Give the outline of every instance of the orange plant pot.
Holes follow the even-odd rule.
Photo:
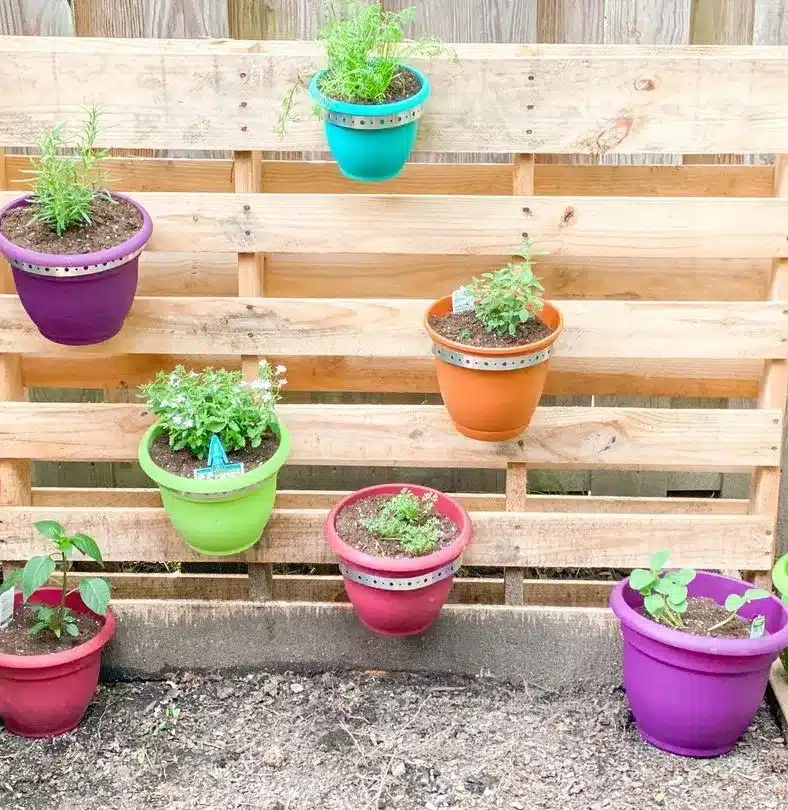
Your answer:
[[[504,441],[518,436],[527,428],[544,388],[552,346],[562,331],[563,323],[561,313],[547,301],[539,318],[553,330],[550,335],[537,342],[506,348],[483,348],[455,342],[438,334],[429,323],[431,317],[448,315],[451,311],[451,295],[434,301],[425,315],[425,326],[433,343],[439,388],[445,405],[457,430],[467,437],[483,441]]]

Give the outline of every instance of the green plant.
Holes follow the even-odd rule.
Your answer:
[[[101,161],[110,153],[106,150],[95,150],[95,143],[99,130],[98,126],[99,114],[95,107],[90,109],[81,133],[73,145],[76,154],[63,154],[63,150],[71,147],[64,137],[63,124],[58,124],[44,136],[39,145],[40,154],[32,159],[34,169],[28,171],[33,175],[33,195],[30,202],[32,213],[31,221],[41,221],[59,236],[73,226],[90,223],[93,204],[97,196],[101,195],[110,200],[110,195],[98,188],[107,182],[107,174],[101,167]]]
[[[159,372],[155,380],[140,387],[151,411],[157,416],[172,449],[176,451],[186,449],[199,459],[207,458],[212,435],[217,434],[227,452],[238,450],[248,446],[259,447],[265,434],[277,423],[275,407],[287,382],[283,375],[287,368],[281,365],[274,367],[264,360],[259,363],[259,378],[249,382],[244,381],[240,372],[209,368],[200,372],[188,371],[180,364],[171,373]]]
[[[395,75],[401,68],[403,59],[416,54],[431,56],[439,55],[444,49],[440,41],[428,36],[417,41],[407,40],[403,31],[415,20],[416,10],[412,7],[397,11],[385,11],[379,3],[350,0],[346,3],[328,2],[328,19],[319,36],[325,47],[328,65],[320,81],[319,88],[324,95],[334,99],[355,102],[361,101],[377,103],[382,102]]]
[[[435,551],[440,536],[440,523],[434,508],[437,496],[426,493],[419,498],[408,490],[404,489],[383,504],[377,515],[360,520],[362,525],[381,539],[397,541],[407,553],[416,556],[421,556]]]
[[[533,255],[545,253],[545,251],[533,250],[533,242],[529,239],[525,239],[521,250],[515,253],[523,261],[509,264],[497,271],[484,273],[481,277],[473,279],[466,289],[467,294],[473,299],[475,314],[487,331],[501,336],[516,334],[518,326],[536,316],[543,309],[543,301],[540,296],[544,289],[539,278],[534,275],[531,265]]]
[[[757,588],[746,589],[745,594],[729,594],[725,601],[724,606],[730,615],[725,619],[719,622],[708,630],[709,634],[715,630],[719,629],[731,622],[737,615],[739,610],[746,605],[757,600],[769,598],[771,595],[768,591]]]
[[[461,341],[469,341],[472,339],[472,335],[469,329],[465,328],[459,330],[457,334],[457,339]]]
[[[645,610],[656,620],[671,627],[683,627],[682,615],[687,609],[687,585],[696,577],[694,569],[686,568],[676,571],[661,573],[670,556],[670,551],[662,550],[654,553],[649,562],[649,569],[634,569],[629,577],[629,587],[643,594]]]
[[[45,520],[34,523],[36,530],[53,542],[57,549],[53,555],[33,556],[21,570],[17,569],[0,586],[0,594],[18,585],[22,591],[23,602],[27,603],[31,596],[56,573],[56,556],[61,565],[61,596],[57,607],[40,604],[31,604],[36,616],[36,621],[29,631],[32,636],[44,630],[50,631],[59,639],[64,633],[76,638],[79,634],[75,613],[64,604],[69,594],[67,578],[71,567],[70,556],[75,549],[103,566],[102,554],[94,539],[85,534],[66,535],[63,525],[55,521]],[[85,606],[98,615],[106,615],[110,599],[110,591],[106,580],[91,577],[82,580],[77,589]]]

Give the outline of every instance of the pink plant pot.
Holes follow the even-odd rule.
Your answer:
[[[70,731],[79,725],[93,697],[98,682],[102,650],[114,635],[116,623],[111,609],[105,617],[93,615],[82,601],[78,593],[70,593],[65,604],[74,611],[91,615],[103,623],[100,632],[85,643],[57,653],[29,656],[0,654],[0,716],[9,732],[29,738],[54,737]],[[59,604],[60,588],[44,587],[35,592],[30,601],[52,605]],[[15,600],[16,608],[20,605],[22,597],[18,591]]]
[[[358,490],[338,502],[329,514],[324,529],[325,540],[339,558],[346,592],[362,623],[377,634],[392,636],[408,636],[422,633],[434,623],[447,599],[453,583],[453,570],[459,565],[459,559],[471,540],[472,526],[466,510],[451,497],[427,487],[403,484],[383,484]],[[342,509],[360,500],[376,496],[397,494],[405,488],[418,496],[428,493],[437,495],[435,511],[455,521],[460,530],[457,540],[450,546],[421,557],[386,558],[373,556],[355,549],[338,536],[335,526],[336,517]]]

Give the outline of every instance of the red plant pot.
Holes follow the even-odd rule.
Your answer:
[[[371,630],[382,635],[405,636],[422,633],[432,625],[446,601],[453,583],[453,576],[463,552],[471,541],[472,527],[467,511],[454,499],[431,488],[416,485],[386,484],[361,489],[342,499],[330,512],[324,527],[324,536],[331,549],[338,555],[346,592],[362,623]],[[460,529],[458,538],[452,545],[425,556],[413,558],[396,558],[378,557],[359,551],[340,538],[335,529],[336,517],[342,509],[360,500],[375,496],[396,494],[406,489],[418,496],[428,493],[437,495],[435,508],[438,513],[452,519]]]
[[[71,593],[67,598],[65,605],[75,611],[93,616],[103,623],[100,633],[83,644],[61,652],[37,656],[28,656],[0,654],[0,716],[9,732],[29,738],[54,737],[70,731],[79,725],[94,694],[98,682],[102,649],[113,637],[116,625],[114,614],[108,610],[106,617],[96,616],[83,603],[78,593]],[[61,589],[48,587],[37,590],[30,601],[52,605],[59,604]],[[15,608],[22,603],[21,593],[16,593]]]

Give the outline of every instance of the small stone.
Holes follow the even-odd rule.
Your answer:
[[[263,755],[263,763],[272,768],[278,769],[285,763],[285,754],[279,746],[275,745],[266,750]]]
[[[404,763],[400,761],[396,761],[392,766],[391,771],[393,777],[398,778],[404,775],[406,771],[406,767]]]
[[[272,678],[267,680],[263,683],[262,688],[264,693],[271,696],[276,696],[278,689],[278,682]]]
[[[226,700],[233,694],[234,690],[232,686],[227,685],[223,685],[217,688],[217,698],[221,700]]]
[[[300,693],[304,691],[304,685],[296,682],[291,684],[290,687],[291,692],[296,693]]]

